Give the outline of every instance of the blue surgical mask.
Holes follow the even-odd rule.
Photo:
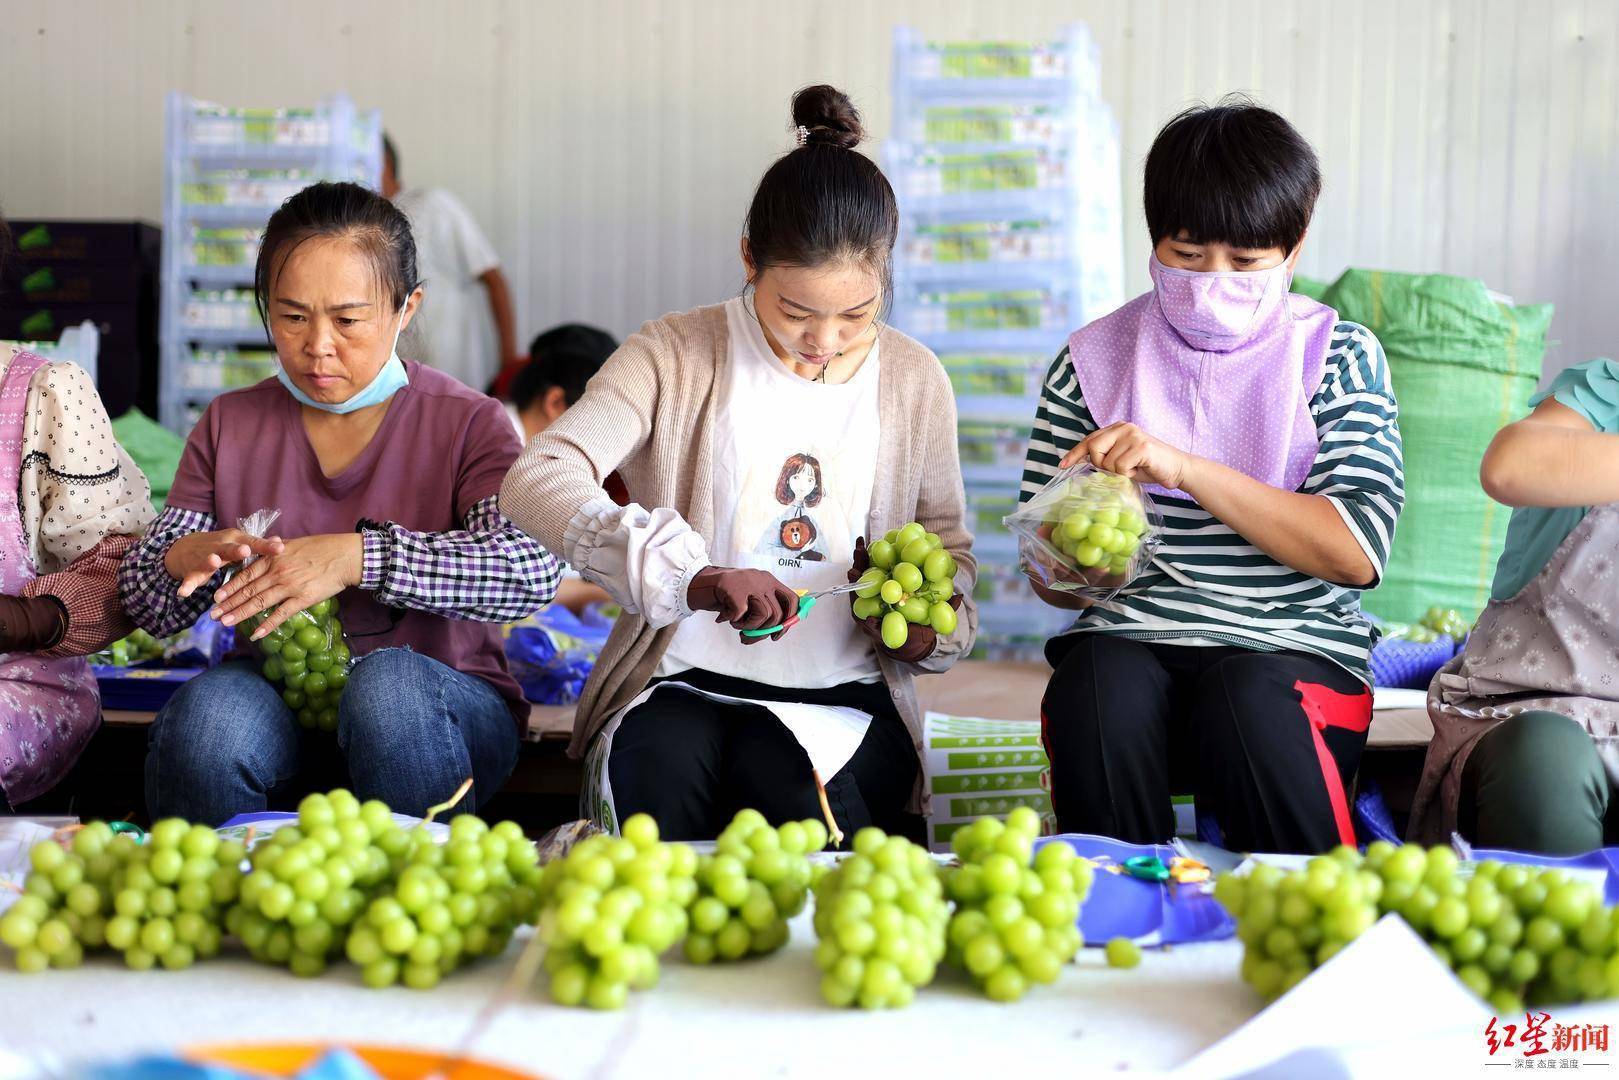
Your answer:
[[[335,414],[345,414],[385,402],[408,384],[406,369],[397,354],[397,345],[402,329],[404,310],[402,306],[389,358],[368,385],[345,401],[338,403],[328,403],[313,400],[297,386],[278,359],[276,363],[277,378],[288,392],[301,404]]]

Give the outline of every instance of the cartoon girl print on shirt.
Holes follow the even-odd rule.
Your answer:
[[[825,561],[827,555],[819,523],[810,511],[822,502],[825,492],[821,465],[816,457],[807,453],[795,453],[785,460],[775,488],[775,500],[785,508],[765,531],[755,550],[759,554],[779,559],[813,562]]]

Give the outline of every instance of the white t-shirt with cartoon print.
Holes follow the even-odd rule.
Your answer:
[[[714,432],[714,533],[708,550],[713,565],[768,570],[791,588],[813,591],[844,584],[852,561],[854,540],[861,535],[869,514],[879,439],[878,391],[880,360],[876,343],[853,379],[836,385],[811,382],[790,372],[771,350],[750,310],[739,297],[727,303],[729,351]],[[682,622],[657,672],[662,677],[695,668],[781,687],[816,689],[881,678],[874,647],[850,616],[847,595],[829,598],[778,641],[743,646],[732,626],[715,623],[713,613],[699,612]]]

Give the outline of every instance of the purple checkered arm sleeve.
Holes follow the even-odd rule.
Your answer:
[[[510,622],[525,618],[545,606],[556,594],[562,566],[555,556],[505,518],[498,507],[498,497],[491,496],[475,504],[466,514],[464,530],[429,533],[414,532],[392,522],[364,530],[361,588],[371,592],[384,605],[429,612],[451,618],[492,622]]]
[[[176,541],[192,533],[211,531],[216,527],[215,518],[207,513],[172,507],[166,508],[137,543],[125,555],[117,573],[120,597],[127,613],[135,624],[155,636],[167,636],[188,628],[209,608],[214,590],[223,582],[223,569],[188,598],[178,597],[179,583],[170,576],[165,566],[166,554]]]

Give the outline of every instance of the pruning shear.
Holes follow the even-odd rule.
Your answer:
[[[1177,856],[1167,864],[1158,856],[1144,855],[1127,859],[1123,865],[1124,873],[1139,880],[1155,883],[1173,881],[1180,884],[1191,884],[1207,881],[1211,875],[1209,867],[1198,860]]]
[[[742,637],[757,638],[767,637],[790,629],[798,624],[821,599],[851,593],[862,587],[863,582],[857,581],[814,592],[802,589],[796,590],[800,598],[797,611],[775,627],[741,631]]]

